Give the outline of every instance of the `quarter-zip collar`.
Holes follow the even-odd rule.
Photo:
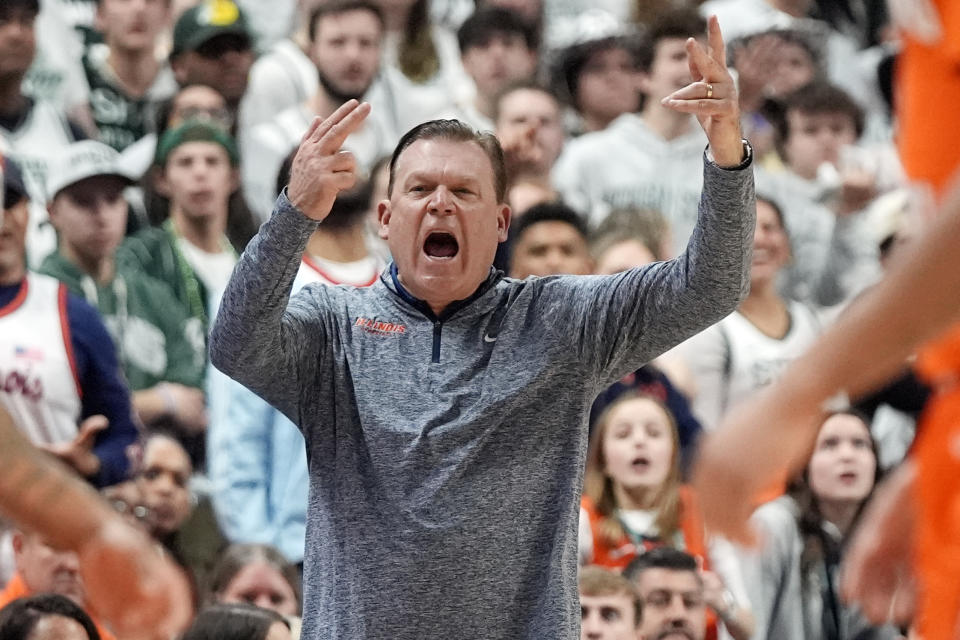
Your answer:
[[[444,322],[457,312],[465,308],[478,299],[498,283],[504,276],[503,272],[491,266],[487,279],[483,282],[471,296],[465,299],[452,302],[439,314],[435,314],[430,306],[424,301],[412,295],[402,284],[399,279],[397,266],[395,262],[391,262],[389,269],[389,281],[386,277],[382,278],[388,289],[422,313],[433,322]]]

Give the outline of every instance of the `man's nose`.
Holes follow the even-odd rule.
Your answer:
[[[581,618],[582,640],[595,640],[601,638],[603,630],[598,614],[591,612]]]
[[[432,213],[450,213],[453,209],[453,195],[447,187],[441,185],[435,189],[429,201],[429,208]]]

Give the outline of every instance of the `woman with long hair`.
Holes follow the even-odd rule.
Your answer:
[[[759,531],[763,546],[757,553],[749,555],[745,567],[748,588],[756,617],[757,630],[754,640],[875,640],[900,637],[894,629],[870,627],[856,609],[841,601],[837,587],[838,571],[848,539],[881,474],[877,461],[877,447],[865,418],[853,411],[831,414],[822,424],[806,469],[791,484],[787,494],[760,507],[751,518]]]
[[[718,638],[717,617],[730,636],[738,640],[750,639],[753,626],[737,557],[729,545],[718,539],[707,540],[694,494],[681,481],[679,440],[674,418],[662,402],[649,395],[626,393],[607,407],[597,420],[591,439],[586,466],[580,524],[580,556],[582,564],[594,564],[615,569],[627,569],[634,558],[653,547],[667,545],[686,551],[701,561],[707,604],[716,616],[710,618],[709,638]]]
[[[370,101],[376,104],[387,104],[396,121],[390,124],[400,133],[451,108],[454,103],[470,95],[472,88],[471,81],[464,71],[460,61],[460,53],[455,34],[441,26],[430,24],[430,0],[376,0],[384,15],[386,33],[384,39],[384,63],[381,74],[383,80],[371,89]]]

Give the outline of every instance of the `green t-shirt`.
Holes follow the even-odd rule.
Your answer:
[[[40,268],[41,272],[59,279],[74,293],[84,298],[99,310],[116,345],[119,358],[131,390],[136,391],[152,387],[160,382],[174,382],[202,389],[205,366],[205,335],[201,322],[188,314],[166,284],[141,272],[118,265],[114,280],[101,286],[57,251],[46,258]]]

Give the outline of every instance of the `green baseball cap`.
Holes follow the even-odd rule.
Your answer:
[[[208,122],[200,120],[190,120],[174,128],[167,130],[158,141],[154,164],[158,166],[164,166],[170,153],[182,144],[189,142],[212,142],[220,145],[225,149],[233,166],[237,166],[239,162],[239,155],[235,141],[226,131]]]
[[[223,35],[236,35],[245,37],[252,43],[252,34],[240,9],[232,0],[207,0],[184,12],[175,24],[171,57],[193,50],[215,37]]]

